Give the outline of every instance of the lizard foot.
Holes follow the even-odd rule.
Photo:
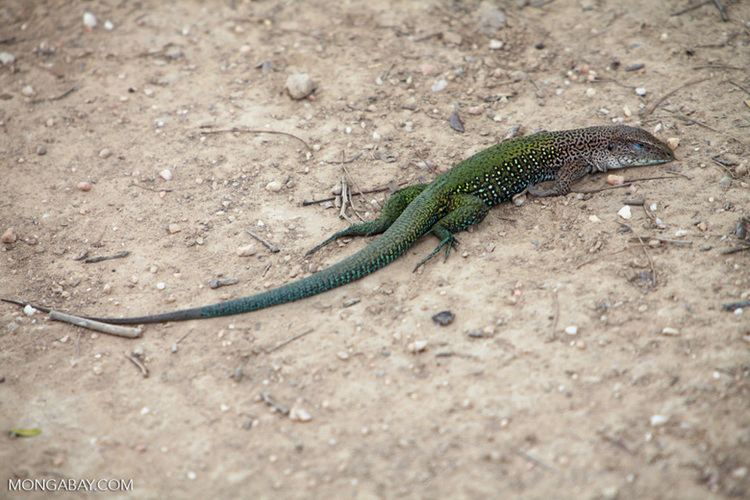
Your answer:
[[[459,242],[457,238],[451,234],[449,236],[440,241],[440,242],[434,250],[417,264],[413,270],[414,273],[423,265],[433,258],[434,256],[438,254],[443,247],[445,247],[445,252],[444,263],[448,259],[451,249],[458,248]]]

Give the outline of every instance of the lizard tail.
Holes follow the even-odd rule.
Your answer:
[[[437,219],[437,215],[425,197],[420,196],[410,204],[397,220],[378,238],[365,248],[337,263],[310,276],[276,288],[250,296],[198,307],[145,316],[118,318],[106,318],[82,316],[87,319],[113,324],[127,325],[210,318],[245,313],[306,298],[346,284],[359,279],[384,267],[406,252],[416,241],[430,229]],[[21,306],[27,305],[23,302],[6,299],[1,300]],[[46,312],[50,311],[48,307],[32,305],[36,309]]]

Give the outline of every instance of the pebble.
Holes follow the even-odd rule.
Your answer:
[[[589,217],[589,221],[593,223],[597,223],[601,221],[601,219],[596,215],[590,215]]]
[[[8,65],[13,63],[14,61],[15,63],[15,57],[13,54],[6,52],[2,51],[4,52],[0,52],[0,64],[4,65]]]
[[[24,306],[23,311],[25,315],[30,316],[31,316],[37,312],[37,309],[28,304]]]
[[[490,39],[489,46],[490,50],[500,50],[505,45],[502,41],[494,39]]]
[[[290,420],[294,421],[303,422],[309,422],[312,418],[311,414],[305,409],[301,407],[295,405],[290,409],[289,416]]]
[[[618,215],[622,218],[626,220],[628,220],[632,218],[632,216],[631,209],[629,205],[625,205],[618,211]]]
[[[87,192],[91,190],[93,186],[90,182],[84,181],[77,183],[77,188],[81,191]]]
[[[243,257],[251,256],[256,254],[257,253],[257,249],[254,244],[250,244],[238,247],[236,251],[238,256]]]
[[[735,168],[735,173],[737,177],[741,177],[745,176],[748,172],[748,168],[746,164],[741,164]]]
[[[289,94],[293,99],[298,100],[304,99],[312,93],[316,89],[316,84],[308,74],[303,73],[289,75],[286,81],[286,88]]]
[[[637,71],[644,68],[646,64],[640,63],[636,63],[628,65],[623,69],[628,72]]]
[[[111,31],[114,29],[114,25],[113,24],[110,20],[106,20],[103,26],[106,31]]]
[[[407,346],[408,351],[414,354],[419,353],[425,351],[428,345],[428,340],[416,340]]]
[[[623,110],[623,114],[627,117],[631,117],[632,116],[632,112],[630,109],[627,105],[624,105],[622,109]]]
[[[606,180],[607,184],[612,185],[620,185],[624,184],[625,180],[624,176],[621,175],[609,174]]]
[[[0,235],[0,240],[2,243],[9,244],[16,242],[18,238],[14,227],[8,227],[3,233],[1,237]]]
[[[722,190],[727,190],[731,187],[732,183],[732,178],[728,176],[724,175],[719,181],[719,185]]]
[[[97,20],[96,16],[92,13],[88,11],[86,11],[83,15],[83,23],[86,29],[93,30],[97,25]]]
[[[526,202],[526,198],[527,198],[525,193],[521,193],[514,195],[512,198],[512,203],[516,206],[521,206]]]
[[[679,145],[680,141],[680,139],[676,137],[671,137],[666,140],[666,142],[668,146],[672,151],[676,150]]]
[[[604,500],[616,500],[619,495],[619,491],[618,487],[614,486],[604,488],[601,492],[601,495]]]
[[[170,224],[169,224],[167,229],[170,234],[175,234],[181,231],[182,229],[180,225],[176,223],[172,223]]]
[[[101,364],[96,363],[92,368],[93,373],[97,375],[99,375],[103,373],[103,369],[101,365]]]
[[[36,148],[36,154],[40,156],[42,156],[46,154],[47,152],[46,146],[42,144],[43,145],[38,145]]]
[[[270,181],[265,187],[266,190],[273,192],[279,192],[282,188],[282,184],[278,181]]]
[[[586,97],[588,97],[590,98],[595,96],[596,94],[596,89],[592,88],[594,87],[590,87],[586,89],[585,93]]]
[[[572,325],[565,327],[565,330],[564,330],[567,335],[576,335],[578,334],[578,330],[577,326]]]
[[[164,282],[157,282],[156,284],[156,288],[159,290],[164,290],[166,287],[166,283]]]
[[[454,321],[455,317],[454,313],[448,310],[444,310],[432,316],[432,320],[437,324],[441,326],[445,326],[449,325]]]
[[[650,418],[650,422],[651,426],[655,427],[662,426],[668,422],[670,417],[669,416],[661,415],[655,414],[657,415],[652,415]]]
[[[680,335],[680,331],[678,329],[671,327],[665,327],[661,330],[661,334],[667,336],[676,336]]]
[[[348,360],[350,356],[349,356],[348,352],[344,351],[340,351],[337,353],[337,357],[342,360]]]
[[[431,87],[432,92],[439,92],[445,89],[446,88],[448,84],[447,80],[443,79],[440,79],[435,81]]]
[[[186,476],[191,481],[196,479],[197,478],[197,474],[193,471],[187,471]]]
[[[99,151],[99,157],[105,159],[110,157],[112,153],[110,149],[106,148],[104,148]]]
[[[30,85],[25,85],[22,89],[21,91],[24,96],[30,97],[34,95],[35,95],[35,91],[33,87]]]
[[[647,91],[645,87],[637,87],[635,90],[636,95],[643,97],[644,96],[647,94]]]
[[[159,172],[159,176],[166,181],[168,181],[172,180],[173,176],[173,175],[170,169],[164,169]]]

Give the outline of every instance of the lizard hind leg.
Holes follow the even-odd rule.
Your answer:
[[[454,195],[451,200],[450,211],[431,228],[430,232],[437,237],[440,241],[436,248],[415,266],[414,271],[438,254],[445,247],[445,260],[447,260],[451,249],[456,248],[459,243],[454,234],[467,229],[471,226],[477,224],[483,220],[491,208],[477,196],[466,194]]]
[[[305,255],[307,256],[311,255],[327,245],[340,238],[350,236],[370,236],[382,233],[387,230],[390,226],[400,215],[403,211],[427,186],[427,184],[416,184],[394,192],[386,201],[379,217],[375,220],[352,225],[342,230],[337,232],[327,239],[309,250]]]

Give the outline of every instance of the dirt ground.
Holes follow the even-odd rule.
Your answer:
[[[642,126],[662,139],[679,138],[675,164],[624,171],[626,179],[666,176],[618,189],[499,206],[472,232],[461,234],[459,253],[410,272],[435,243],[428,237],[395,263],[358,282],[300,302],[239,316],[146,327],[141,339],[123,339],[24,314],[11,304],[0,305],[0,496],[9,495],[7,479],[133,479],[133,492],[115,494],[143,498],[717,498],[750,496],[750,310],[724,311],[721,304],[750,299],[750,252],[722,253],[741,244],[734,231],[739,217],[750,215],[748,160],[750,117],[750,3],[725,1],[727,23],[712,3],[679,15],[688,0],[506,2],[290,1],[160,2],[11,0],[0,4],[0,114],[0,233],[11,228],[2,247],[0,296],[33,299],[66,311],[113,316],[153,313],[243,296],[308,275],[365,245],[367,240],[344,241],[306,259],[305,251],[345,224],[336,206],[301,202],[328,197],[343,175],[354,192],[428,181],[451,165],[513,133],[618,123]],[[387,191],[354,196],[351,219],[376,217]],[[284,84],[292,73],[308,73],[318,84],[313,96],[291,100]],[[233,126],[294,134],[204,133]],[[126,258],[86,264],[77,257],[109,255],[128,250]],[[39,436],[11,439],[6,430],[39,427]],[[444,309],[456,314],[450,326],[438,326],[431,317]],[[577,190],[606,187],[606,174],[579,183]],[[281,248],[274,254],[247,233],[248,228]],[[207,283],[222,275],[240,282],[213,290]],[[453,131],[448,118],[456,109],[466,132]],[[627,202],[639,201],[628,221],[617,214]],[[135,353],[149,372],[147,379],[125,355]],[[84,28],[85,10],[98,18],[94,30]],[[254,255],[237,253],[252,244]]]

